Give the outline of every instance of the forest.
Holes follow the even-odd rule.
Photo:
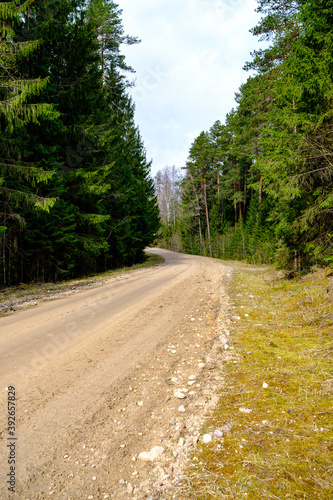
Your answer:
[[[250,75],[236,95],[237,107],[229,112],[223,124],[218,119],[208,131],[202,131],[192,144],[184,170],[168,167],[156,174],[155,183],[163,225],[160,235],[161,243],[171,249],[227,259],[238,259],[253,263],[271,263],[278,267],[299,271],[324,266],[333,266],[333,7],[333,0],[310,1],[258,0],[257,11],[262,15],[259,24],[251,30],[252,34],[267,42],[267,48],[251,52],[252,59],[244,66]]]
[[[141,260],[145,246],[153,242],[160,223],[153,181],[150,175],[150,166],[140,134],[134,120],[134,105],[128,94],[133,69],[127,65],[121,50],[122,45],[139,43],[137,39],[124,33],[119,6],[110,0],[14,0],[0,3],[1,34],[0,47],[0,149],[0,286],[5,287],[28,282],[56,281],[103,271],[117,266],[130,265]]]

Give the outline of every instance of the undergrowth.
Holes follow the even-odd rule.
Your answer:
[[[136,264],[130,267],[125,267],[111,270],[88,277],[52,283],[38,283],[24,284],[0,290],[0,307],[2,302],[9,302],[18,299],[32,298],[37,299],[42,298],[48,294],[56,294],[77,288],[101,284],[107,279],[113,276],[134,271],[139,269],[151,267],[163,263],[164,259],[158,255],[146,253],[146,258],[144,262]],[[6,308],[1,308],[1,312],[6,312]]]
[[[328,499],[333,499],[333,458],[332,405],[333,383],[332,367],[333,347],[333,314],[325,271],[319,271],[297,282],[274,280],[272,271],[245,271],[236,271],[229,290],[231,315],[239,317],[233,321],[230,336],[234,359],[224,363],[225,380],[218,405],[206,421],[203,432],[210,432],[230,424],[231,430],[224,433],[223,439],[214,438],[211,444],[199,444],[193,454],[191,467],[187,472],[186,486],[180,498],[201,500],[218,499]]]

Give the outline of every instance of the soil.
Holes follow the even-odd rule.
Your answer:
[[[37,302],[35,306],[0,318],[1,363],[0,368],[1,397],[0,418],[0,498],[77,500],[82,499],[146,499],[176,498],[187,459],[200,435],[205,413],[217,402],[216,389],[224,383],[219,366],[226,356],[218,336],[228,328],[228,299],[225,288],[233,269],[213,259],[174,253],[158,249],[149,249],[165,258],[165,262],[159,266],[113,277],[97,287],[66,294],[57,300]],[[8,461],[7,394],[5,390],[9,386],[16,387],[16,479],[15,494],[7,490]],[[164,448],[162,454],[151,462],[139,459],[140,454],[157,446]],[[178,399],[173,393],[183,389],[184,399]],[[234,355],[230,349],[229,360]]]

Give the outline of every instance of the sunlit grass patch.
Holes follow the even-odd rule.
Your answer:
[[[187,486],[180,498],[191,498],[199,500],[239,498],[260,499],[333,499],[333,439],[332,424],[333,420],[332,329],[332,304],[327,293],[327,281],[323,270],[297,282],[285,281],[266,281],[267,273],[262,271],[255,273],[247,271],[236,272],[230,290],[232,313],[241,319],[234,321],[231,333],[231,344],[238,356],[238,362],[225,362],[225,383],[220,392],[219,404],[204,426],[204,432],[211,432],[228,424],[232,425],[231,431],[225,432],[223,438],[214,440],[211,444],[198,446],[194,453],[191,467],[188,471]]]

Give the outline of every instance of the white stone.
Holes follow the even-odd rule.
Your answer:
[[[240,407],[239,410],[240,412],[245,413],[247,414],[252,413],[253,410],[251,409],[246,408],[242,407]]]
[[[182,404],[180,407],[179,405],[178,412],[185,412],[185,408]]]
[[[214,436],[218,438],[224,437],[223,436],[223,432],[221,430],[217,429],[214,431]]]
[[[159,446],[157,446],[153,448],[148,452],[141,452],[138,457],[140,460],[148,462],[149,461],[153,461],[157,458],[164,452],[164,448]]]
[[[140,402],[137,402],[138,407],[139,406],[143,406],[143,402],[142,401],[138,401]]]
[[[190,375],[189,378],[190,381],[192,381],[196,380],[196,375]]]
[[[203,437],[203,442],[206,444],[210,443],[212,440],[212,438],[210,434],[205,434]]]
[[[153,448],[152,449],[150,452],[152,458],[150,459],[154,460],[159,457],[159,456],[163,454],[164,450],[164,448],[160,446],[157,446]]]
[[[262,386],[264,389],[268,388],[268,385],[265,381],[262,385]]]
[[[138,457],[140,460],[146,462],[151,461],[151,457],[150,452],[141,452]]]
[[[185,439],[184,438],[180,438],[178,444],[180,447],[184,446],[185,444]]]
[[[202,369],[205,367],[205,363],[199,363],[198,366],[201,370]]]
[[[178,398],[179,399],[184,399],[186,396],[180,391],[175,391],[174,393],[174,397]]]

